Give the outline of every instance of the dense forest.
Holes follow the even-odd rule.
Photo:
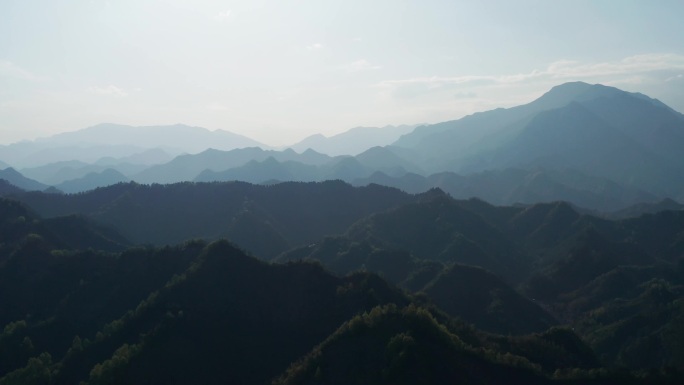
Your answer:
[[[0,384],[165,384],[198,383],[291,384],[348,383],[597,384],[681,383],[684,373],[684,211],[660,211],[615,220],[592,216],[562,202],[498,207],[477,199],[456,200],[437,188],[416,196],[382,186],[353,187],[340,181],[262,185],[232,182],[147,185],[124,183],[73,195],[27,192],[5,186],[0,206]]]

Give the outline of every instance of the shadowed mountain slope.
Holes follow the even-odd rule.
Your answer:
[[[229,235],[234,242],[253,252],[270,250],[267,255],[258,256],[269,259],[291,247],[316,241],[325,235],[342,233],[353,223],[370,214],[411,201],[414,197],[394,189],[374,185],[357,189],[338,180],[318,183],[284,183],[271,186],[259,186],[241,182],[229,183],[185,183],[170,185],[119,184],[75,195],[20,194],[15,197],[25,202],[44,217],[80,214],[116,228],[135,243],[174,244],[193,238],[215,239]],[[260,230],[255,233],[239,230],[234,221],[245,221],[249,222],[252,229],[260,229],[273,236],[267,245],[259,238]]]
[[[27,178],[13,168],[8,168],[0,171],[0,178],[21,189],[27,191],[41,191],[46,190],[49,186],[41,183],[29,178]]]

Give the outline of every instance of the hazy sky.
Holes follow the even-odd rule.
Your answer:
[[[501,1],[304,0],[300,1],[118,0],[0,0],[0,144],[80,129],[103,122],[137,125],[188,124],[240,133],[271,145],[290,144],[314,133],[335,134],[356,126],[444,122],[473,112],[527,103],[559,83],[577,80],[612,85],[658,98],[679,111],[684,111],[684,1],[573,0]]]

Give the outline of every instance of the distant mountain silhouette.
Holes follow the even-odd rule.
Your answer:
[[[664,211],[671,211],[684,210],[684,204],[679,203],[671,199],[665,199],[661,201],[653,203],[642,203],[636,204],[618,211],[606,214],[606,217],[613,219],[622,219],[640,216],[644,214],[653,214]]]
[[[380,127],[357,127],[336,135],[329,137],[319,134],[312,135],[299,142],[288,147],[298,152],[300,152],[310,149],[330,156],[349,155],[354,156],[376,146],[386,146],[396,141],[399,137],[412,131],[417,125],[409,125],[391,126]]]
[[[48,185],[58,185],[65,182],[82,178],[89,174],[96,173],[101,173],[108,169],[115,170],[127,177],[138,173],[148,168],[149,166],[138,164],[111,162],[116,164],[107,165],[106,158],[104,162],[100,162],[93,164],[77,161],[66,161],[51,163],[42,166],[22,169],[21,172],[27,176]]]
[[[396,153],[389,147],[383,147],[375,146],[355,156],[355,158],[359,163],[368,168],[377,171],[383,172],[392,175],[403,176],[408,172],[421,174],[425,173],[421,169],[414,164],[406,160]]]
[[[420,193],[436,187],[448,192],[453,198],[464,199],[476,197],[498,205],[508,205],[520,203],[529,204],[562,200],[570,202],[580,207],[607,212],[621,209],[640,202],[657,202],[657,196],[635,188],[622,185],[601,177],[592,177],[578,171],[566,169],[548,170],[537,168],[527,170],[507,168],[507,169],[486,171],[470,174],[465,176],[449,172],[437,173],[426,177],[413,173],[408,173],[402,176],[393,177],[381,172],[376,172],[369,177],[353,180],[352,184],[361,186],[374,183],[398,188],[410,193]]]
[[[679,154],[684,153],[684,116],[658,101],[640,94],[628,93],[611,87],[575,82],[557,86],[537,100],[522,106],[479,113],[454,121],[420,127],[399,139],[393,146],[407,149],[412,161],[429,172],[453,171],[465,174],[487,170],[499,170],[512,167],[534,168],[542,166],[550,170],[573,168],[588,175],[601,177],[663,197],[670,196],[679,197],[684,189],[684,161]]]
[[[22,169],[21,172],[28,177],[40,181],[45,184],[54,185],[61,183],[67,180],[79,178],[90,172],[96,171],[100,171],[101,167],[96,165],[92,165],[88,163],[76,160],[69,160],[50,163],[36,167],[31,167]]]
[[[48,138],[38,139],[35,143],[57,145],[132,145],[143,148],[171,148],[182,152],[195,153],[211,148],[226,150],[248,147],[264,147],[264,145],[246,137],[223,130],[211,131],[207,129],[180,124],[164,126],[140,126],[136,127],[116,124],[105,123],[75,131],[58,134]]]
[[[141,183],[171,183],[195,180],[202,172],[206,174],[197,180],[235,180],[229,179],[217,175],[215,179],[211,179],[212,172],[220,172],[245,166],[250,162],[262,162],[270,158],[277,161],[297,161],[304,164],[319,165],[329,161],[330,157],[309,150],[299,154],[290,149],[282,151],[264,150],[260,148],[248,148],[225,151],[210,149],[194,155],[182,155],[165,164],[153,166],[131,177],[135,181]],[[260,182],[270,178],[250,177],[247,181],[255,181]],[[267,164],[275,165],[271,162]]]
[[[401,159],[388,150],[379,147],[375,147],[355,157],[345,156],[323,159],[317,156],[314,164],[307,164],[302,162],[312,150],[296,157],[290,156],[287,149],[285,153],[270,152],[258,155],[271,155],[263,161],[253,160],[243,165],[222,171],[215,171],[208,169],[201,172],[194,180],[198,182],[223,181],[231,181],[235,180],[253,183],[260,183],[276,181],[297,181],[308,182],[340,179],[346,181],[350,181],[367,177],[375,171],[380,170],[396,175],[402,176],[406,173],[406,169],[417,170],[415,166]],[[276,157],[283,159],[294,158],[300,161],[289,160],[278,161]],[[318,163],[324,159],[325,163]]]
[[[242,166],[222,171],[203,170],[193,181],[200,182],[225,181],[243,181],[251,183],[263,183],[269,181],[306,181],[306,182],[322,180],[320,170],[317,166],[291,161],[279,162],[273,156],[269,156],[268,158],[262,161],[252,160]]]
[[[154,158],[148,159],[152,154],[143,155],[149,150],[161,148],[168,155],[177,155],[183,153],[197,153],[210,148],[225,150],[249,147],[266,147],[266,146],[243,136],[220,130],[210,131],[204,128],[182,125],[137,127],[112,124],[102,124],[80,130],[58,134],[50,137],[16,143],[0,147],[0,158],[20,168],[35,167],[54,162],[76,160],[93,163],[104,157],[122,159],[126,162],[146,162],[158,163],[162,159],[157,152]]]
[[[23,190],[30,191],[42,191],[46,189],[51,186],[46,185],[29,178],[27,178],[13,168],[12,167],[0,171],[0,178]]]
[[[130,181],[127,177],[121,173],[111,168],[109,168],[99,172],[95,172],[89,173],[80,178],[66,181],[54,186],[65,193],[75,193],[82,192],[94,189],[98,187],[103,187]]]
[[[51,163],[74,160],[89,163],[93,163],[105,156],[115,158],[120,158],[137,154],[147,149],[133,145],[74,145],[54,146],[48,142],[42,143],[24,141],[6,146],[0,146],[0,156],[20,169],[38,167]]]
[[[161,164],[172,160],[174,156],[173,156],[160,148],[152,148],[139,153],[120,158],[107,157],[101,158],[94,162],[94,164],[106,166],[120,165],[123,164],[150,165]]]

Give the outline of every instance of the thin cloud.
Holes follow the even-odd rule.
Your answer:
[[[109,95],[119,97],[124,97],[128,96],[128,93],[119,87],[112,85],[101,87],[91,87],[87,90],[91,93],[101,95]]]
[[[602,82],[621,83],[634,83],[636,78],[645,81],[645,75],[666,71],[679,71],[684,70],[684,56],[675,54],[645,54],[625,58],[618,61],[594,63],[583,63],[578,61],[562,60],[551,63],[543,70],[534,70],[528,73],[504,75],[469,75],[449,77],[420,77],[404,79],[389,80],[381,82],[376,86],[394,89],[407,88],[427,90],[435,90],[457,85],[464,86],[500,85],[532,82],[530,81],[555,82],[566,80],[597,80]],[[673,77],[665,80],[677,78]]]
[[[0,60],[0,77],[4,77],[24,80],[33,81],[38,81],[42,80],[40,77],[8,60]]]
[[[684,69],[684,56],[675,54],[646,54],[628,57],[618,61],[586,64],[575,61],[564,60],[553,63],[547,68],[546,74],[558,78],[587,78],[603,76],[610,76],[650,72],[668,70],[679,70]]]
[[[372,64],[365,59],[360,59],[351,63],[347,66],[347,70],[351,72],[355,72],[381,69],[382,67],[378,65]]]
[[[684,80],[684,75],[682,74],[678,74],[678,75],[670,77],[666,79],[666,82],[679,81]]]
[[[223,22],[227,21],[231,18],[231,14],[232,14],[231,10],[227,10],[219,12],[217,14],[213,16],[213,19],[219,22]]]
[[[319,50],[325,47],[324,46],[322,43],[313,43],[315,44],[308,45],[306,48],[309,50]]]

